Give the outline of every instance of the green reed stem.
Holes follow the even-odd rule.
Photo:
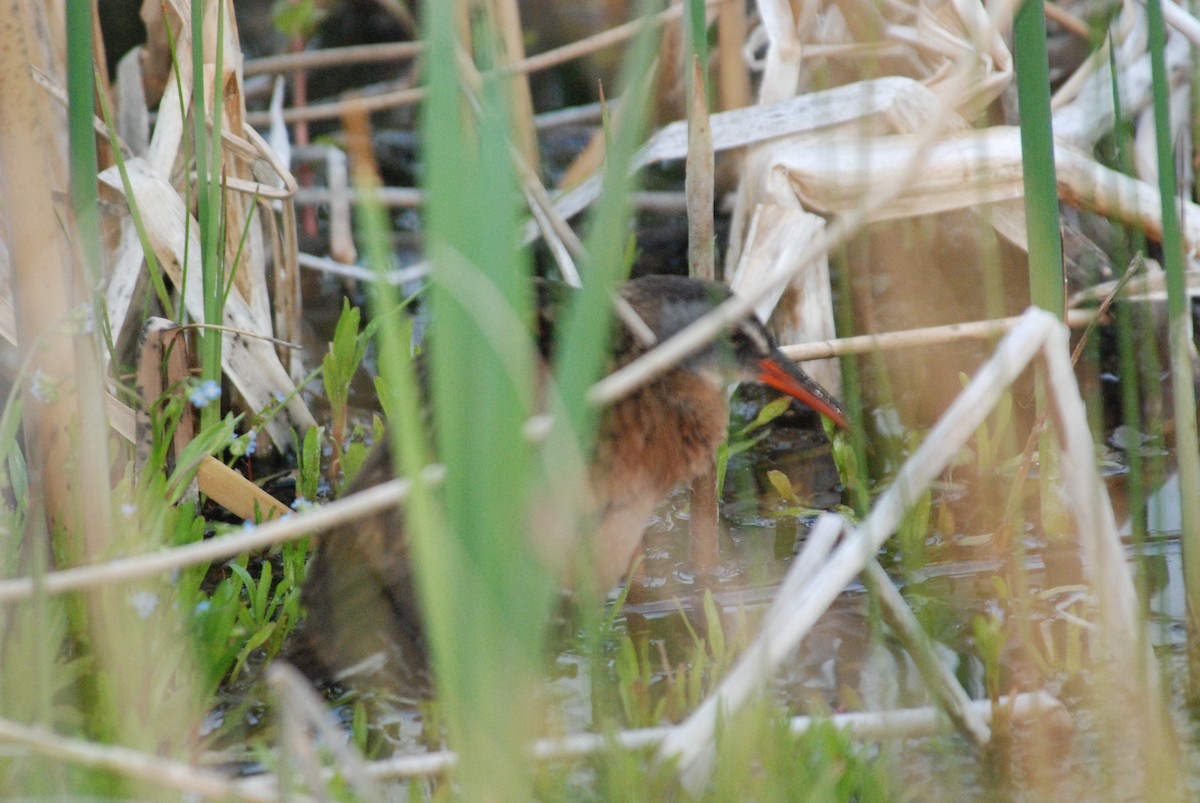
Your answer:
[[[1020,125],[1029,253],[1031,298],[1033,303],[1062,317],[1064,310],[1062,255],[1049,86],[1045,15],[1042,3],[1035,0],[1025,0],[1013,21],[1014,52],[1021,121]]]
[[[95,95],[92,37],[92,3],[88,0],[69,0],[66,20],[69,147],[70,153],[70,194],[78,237],[77,244],[90,283],[98,287],[100,275],[100,239],[96,136],[93,124],[93,99]]]
[[[1139,388],[1141,376],[1136,351],[1136,326],[1141,319],[1131,303],[1118,303],[1115,308],[1121,399],[1121,420],[1135,438],[1143,431]],[[1129,513],[1134,543],[1140,547],[1146,536],[1146,480],[1145,463],[1140,446],[1136,441],[1126,451],[1126,464],[1128,468],[1127,494],[1129,501]],[[1121,110],[1121,88],[1111,34],[1109,40],[1109,64],[1112,77],[1112,97],[1115,117],[1113,139],[1116,162],[1123,174],[1134,175],[1133,159],[1130,149],[1131,140]],[[1144,253],[1145,241],[1140,231],[1126,227],[1122,231],[1117,254],[1118,264],[1128,264],[1135,252]],[[1146,592],[1144,565],[1139,561],[1137,585],[1139,594],[1144,597]],[[1153,330],[1149,339],[1153,342]]]
[[[1193,698],[1200,698],[1200,450],[1197,443],[1196,407],[1191,354],[1193,349],[1189,300],[1184,272],[1185,266],[1182,234],[1175,203],[1178,194],[1175,175],[1176,167],[1169,115],[1170,88],[1163,55],[1166,35],[1160,0],[1147,0],[1159,181],[1162,215],[1162,243],[1164,268],[1166,273],[1170,360],[1176,428],[1177,462],[1180,480],[1184,571],[1188,604],[1189,646]]]
[[[532,303],[529,255],[518,248],[520,187],[511,158],[512,125],[505,82],[486,78],[478,91],[478,112],[472,116],[462,98],[456,51],[472,47],[460,39],[456,4],[430,0],[425,6],[428,95],[422,123],[426,176],[426,244],[434,268],[428,301],[439,330],[429,356],[433,413],[439,456],[447,471],[443,488],[445,531],[437,541],[426,533],[416,534],[414,546],[428,618],[440,697],[460,759],[459,779],[466,799],[526,799],[532,796],[532,770],[523,746],[536,730],[533,695],[544,647],[554,585],[528,534],[534,488],[532,448],[522,429],[533,412],[535,349],[531,337]],[[483,67],[492,61],[495,29],[485,13],[473,18],[476,61]]]
[[[196,167],[197,202],[202,254],[202,280],[205,323],[217,326],[223,324],[223,264],[221,176],[222,154],[221,137],[223,98],[223,56],[224,2],[217,0],[217,36],[210,137],[205,112],[207,108],[204,81],[204,0],[191,0],[192,31],[194,155]],[[207,328],[199,331],[199,349],[202,380],[221,383],[222,332],[218,329]],[[220,405],[209,405],[201,409],[201,427],[206,428],[215,424],[220,416]]]

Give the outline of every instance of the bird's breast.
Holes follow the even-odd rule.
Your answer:
[[[703,473],[709,466],[717,445],[724,440],[729,410],[723,389],[699,377],[678,372],[676,376],[653,383],[612,406],[602,418],[592,476],[601,520],[592,548],[598,588],[608,588],[624,574],[641,540],[643,530],[654,509],[674,487]]]

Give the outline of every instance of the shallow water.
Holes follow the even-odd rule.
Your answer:
[[[971,506],[976,484],[968,481],[936,493],[920,561],[901,554],[893,539],[881,559],[934,640],[943,662],[950,666],[972,699],[986,698],[993,687],[1000,693],[1046,689],[1068,705],[1072,728],[1034,726],[1015,731],[998,757],[982,762],[965,740],[949,731],[938,737],[885,744],[881,757],[893,763],[904,787],[919,799],[954,800],[1025,796],[1041,799],[1089,799],[1108,789],[1115,799],[1140,799],[1145,793],[1136,745],[1114,750],[1113,735],[1101,722],[1110,713],[1094,706],[1083,561],[1070,535],[1047,535],[1027,522],[1007,541],[990,532],[938,530],[946,522],[968,528],[988,517]],[[751,631],[774,597],[794,550],[813,520],[778,512],[787,506],[770,489],[727,501],[722,514],[722,566],[712,575],[697,580],[687,565],[687,497],[673,496],[647,531],[645,572],[638,601],[625,608],[651,639],[687,644],[688,635],[680,610],[696,628],[703,623],[702,590],[711,589],[726,624]],[[865,590],[856,584],[844,591],[776,676],[773,693],[793,713],[882,710],[932,704],[923,681],[904,648],[879,625]],[[1185,599],[1178,525],[1178,482],[1172,475],[1150,496],[1146,539],[1134,542],[1128,520],[1122,526],[1130,568],[1144,587],[1144,621],[1171,694],[1170,705],[1185,742],[1181,755],[1192,790],[1200,789],[1194,722],[1185,715]],[[974,631],[977,620],[995,622],[1003,634],[995,676],[990,677]],[[793,476],[807,475],[813,498],[825,499],[837,490],[811,481],[828,476],[819,447]],[[768,443],[749,456],[746,472],[780,467]],[[1121,510],[1123,473],[1117,470],[1109,485]],[[778,437],[794,448],[797,432]]]

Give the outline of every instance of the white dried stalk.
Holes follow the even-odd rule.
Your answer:
[[[134,48],[121,58],[117,67],[117,115],[116,126],[119,137],[129,147],[131,154],[144,157],[148,148],[149,113],[147,108],[142,75],[140,49]]]
[[[897,331],[781,346],[781,351],[791,359],[798,362],[867,353],[926,347],[965,340],[990,340],[1003,335],[1019,323],[1023,316],[1015,316],[1006,318],[967,322]],[[1083,327],[1096,319],[1096,313],[1092,310],[1070,309],[1067,313],[1066,324],[1072,328]],[[1115,282],[1096,287],[1107,287],[1107,291],[1094,296],[1090,293],[1078,295],[1071,300],[1073,306],[1079,301],[1090,300],[1099,301],[1116,286]],[[1200,273],[1193,282],[1200,293]]]
[[[1161,6],[1165,22],[1185,36],[1194,46],[1200,47],[1200,20],[1172,0],[1161,0]]]
[[[1138,596],[1127,566],[1112,507],[1106,488],[1096,470],[1094,446],[1070,356],[1069,331],[1057,325],[1048,331],[1042,352],[1043,374],[1053,414],[1053,427],[1061,457],[1060,475],[1064,488],[1063,498],[1074,518],[1100,620],[1099,631],[1111,659],[1116,664],[1118,676],[1147,684],[1154,700],[1160,692],[1156,660],[1140,621]]]
[[[1150,259],[1143,259],[1146,272],[1135,276],[1127,282],[1118,297],[1123,300],[1145,302],[1164,302],[1167,297],[1165,274],[1157,262]],[[1070,307],[1090,303],[1098,303],[1118,288],[1121,280],[1113,280],[1090,287],[1075,294],[1068,300]],[[1186,292],[1189,297],[1194,298],[1200,297],[1200,268],[1193,263],[1185,273]]]
[[[800,81],[801,44],[791,6],[788,0],[758,0],[757,4],[764,29],[770,43],[759,93],[759,104],[773,103],[794,97]]]
[[[878,740],[928,737],[946,726],[945,716],[935,706],[877,712],[840,713],[825,717],[796,716],[790,720],[789,729],[793,734],[802,735],[815,725],[825,722],[859,740]],[[639,750],[655,747],[673,732],[671,726],[622,731],[611,735],[586,733],[539,740],[531,749],[534,758],[543,761],[581,758],[611,749],[614,742],[624,749]],[[1069,714],[1061,702],[1045,691],[998,697],[995,707],[990,701],[973,701],[970,706],[984,722],[990,723],[995,712],[1002,711],[1015,723],[1060,719],[1069,728]],[[451,751],[440,751],[426,754],[396,757],[368,764],[365,770],[378,779],[418,778],[448,772],[457,765],[457,754]],[[244,781],[245,786],[254,789],[271,785],[270,776]]]
[[[1139,114],[1135,131],[1134,154],[1135,175],[1152,186],[1158,186],[1158,175],[1157,135],[1154,106],[1150,105]],[[1173,152],[1177,154],[1191,154],[1191,100],[1192,88],[1189,83],[1181,83],[1171,88],[1168,104],[1169,136]],[[1187,158],[1179,158],[1177,164],[1177,190],[1181,197],[1192,198],[1190,188],[1195,178],[1191,160]]]
[[[1096,65],[1095,71],[1081,86],[1075,99],[1055,111],[1053,117],[1053,127],[1056,138],[1086,151],[1093,147],[1099,139],[1112,130],[1116,117],[1113,104],[1111,69],[1107,61]],[[1152,92],[1149,54],[1143,50],[1127,67],[1118,63],[1122,119],[1132,119],[1152,102]],[[1190,49],[1186,40],[1180,35],[1170,35],[1163,53],[1170,83],[1174,86],[1185,84],[1190,77]]]
[[[0,741],[11,745],[7,752],[15,748],[63,762],[110,771],[126,777],[152,783],[164,790],[174,790],[208,798],[267,802],[279,800],[272,792],[237,783],[214,771],[196,767],[165,757],[117,745],[104,744],[56,734],[46,728],[26,725],[6,719],[0,719]]]
[[[39,593],[56,594],[159,575],[181,568],[219,561],[297,539],[316,532],[329,531],[341,524],[392,509],[407,498],[411,487],[410,480],[397,478],[307,512],[188,545],[137,556],[47,573],[38,588]],[[0,603],[30,598],[35,590],[33,578],[0,580]],[[441,481],[445,473],[440,466],[431,465],[422,473],[422,482],[433,484]]]

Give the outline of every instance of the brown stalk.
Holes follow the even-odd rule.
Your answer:
[[[688,120],[688,151],[686,159],[685,192],[687,201],[689,242],[688,251],[689,274],[696,278],[715,280],[714,249],[714,151],[705,90],[705,76],[698,56],[693,56],[690,85],[691,89]]]
[[[289,53],[248,60],[244,63],[243,74],[247,77],[260,74],[277,74],[300,70],[311,70],[365,63],[375,63],[411,59],[423,52],[425,43],[416,41],[360,45]]]
[[[688,107],[688,151],[686,159],[685,188],[688,217],[688,262],[690,276],[711,280],[715,279],[714,236],[714,154],[705,87],[705,74],[698,55],[693,55],[690,72]],[[712,572],[720,563],[717,473],[714,455],[706,472],[693,481],[690,498],[691,516],[690,556],[694,570],[699,573]]]
[[[718,44],[717,62],[718,78],[718,110],[725,111],[744,107],[752,104],[752,95],[748,70],[740,51],[748,35],[744,4],[728,0],[719,5],[717,20]]]
[[[535,175],[540,175],[540,161],[537,134],[533,118],[533,106],[527,72],[513,71],[508,86],[511,109],[514,144],[518,152]],[[491,0],[492,16],[498,35],[497,69],[504,72],[523,61],[525,57],[522,29],[516,0]]]

